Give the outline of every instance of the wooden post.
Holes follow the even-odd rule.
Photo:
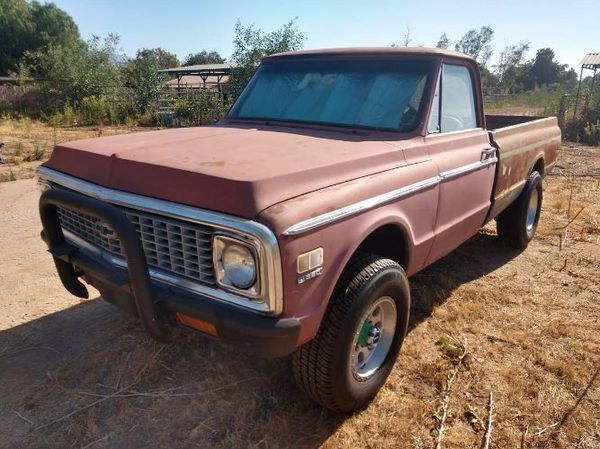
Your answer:
[[[223,75],[218,75],[217,78],[217,84],[218,98],[222,98],[222,90],[221,81],[223,77]]]

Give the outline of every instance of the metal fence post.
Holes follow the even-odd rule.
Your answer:
[[[565,118],[566,112],[566,104],[567,100],[570,95],[568,94],[563,94],[561,97],[559,105],[558,114],[558,123],[560,128],[564,131]]]
[[[577,111],[580,93],[581,86],[583,73],[584,67],[582,66],[580,74],[578,87],[576,97],[575,106],[573,116],[573,120],[575,120]]]

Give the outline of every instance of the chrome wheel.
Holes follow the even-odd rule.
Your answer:
[[[530,199],[529,200],[526,218],[526,228],[528,232],[532,230],[535,224],[538,208],[538,192],[535,188],[531,193]]]
[[[365,380],[374,374],[381,366],[385,360],[393,341],[396,329],[397,317],[397,312],[394,300],[387,295],[376,300],[360,321],[357,329],[356,329],[350,357],[351,357],[350,366],[353,376],[358,380]]]

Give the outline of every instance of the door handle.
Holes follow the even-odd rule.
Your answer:
[[[497,149],[493,147],[491,147],[481,151],[481,161],[484,161],[491,158],[495,156],[496,154]]]

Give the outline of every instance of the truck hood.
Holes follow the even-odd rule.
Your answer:
[[[254,219],[263,209],[285,200],[329,186],[400,166],[405,164],[403,152],[396,144],[377,137],[376,133],[368,136],[347,132],[299,129],[291,127],[223,126],[162,130],[74,141],[57,145],[51,157],[45,166],[106,187]]]

